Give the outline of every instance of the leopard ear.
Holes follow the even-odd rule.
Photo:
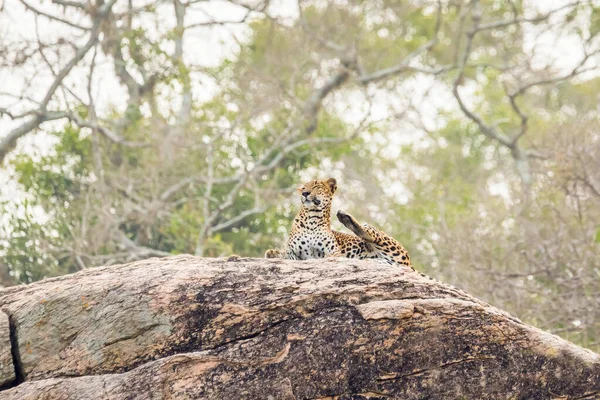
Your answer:
[[[331,178],[326,181],[333,195],[337,189],[337,182],[335,178]]]

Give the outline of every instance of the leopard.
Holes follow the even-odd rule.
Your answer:
[[[342,210],[336,213],[337,218],[352,234],[331,230],[331,207],[334,195],[337,190],[337,182],[335,178],[330,178],[326,180],[313,180],[305,183],[296,190],[300,195],[301,207],[292,224],[286,246],[284,250],[268,249],[265,254],[265,258],[281,258],[295,260],[303,260],[319,258],[340,257],[355,259],[375,259],[386,264],[407,267],[413,269],[408,252],[399,242],[386,233],[368,224],[360,224],[353,216]]]
[[[340,247],[334,234],[330,227],[331,211],[331,203],[333,199],[333,195],[337,189],[337,181],[333,178],[326,180],[317,180],[309,181],[295,190],[300,194],[301,206],[300,210],[294,218],[285,249],[281,250],[267,250],[265,258],[281,258],[295,260],[303,260],[330,257],[343,257]]]

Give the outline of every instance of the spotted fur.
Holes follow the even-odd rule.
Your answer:
[[[367,224],[360,225],[352,216],[342,211],[337,212],[338,220],[355,234],[350,234],[334,231],[330,228],[331,204],[337,185],[336,180],[332,178],[325,181],[311,181],[298,188],[301,198],[302,208],[294,219],[285,250],[267,250],[265,258],[280,258],[300,260],[329,257],[344,256],[348,258],[369,259],[377,259],[392,265],[400,265],[412,268],[408,253],[400,243],[385,233]]]
[[[399,265],[413,268],[412,267],[409,255],[406,249],[396,240],[384,232],[368,224],[359,224],[354,217],[340,209],[336,214],[339,221],[345,226],[353,232],[356,236],[346,234],[338,232],[334,232],[338,240],[341,252],[348,258],[373,258],[382,260],[391,265]],[[346,239],[349,235],[351,240]],[[359,239],[358,244],[355,238]]]

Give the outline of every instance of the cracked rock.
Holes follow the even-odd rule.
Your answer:
[[[15,380],[15,368],[13,364],[13,357],[11,351],[9,319],[5,313],[0,313],[0,386],[4,386],[11,383]]]
[[[18,385],[0,392],[1,399],[86,399],[93,398],[122,399],[332,399],[512,398],[535,399],[558,398],[594,398],[600,391],[600,356],[535,328],[463,292],[405,269],[357,260],[316,260],[299,262],[270,259],[214,259],[180,256],[88,270],[71,275],[0,291],[0,304],[16,328],[12,344],[18,348]],[[6,329],[0,340],[5,340],[14,381],[7,320]]]

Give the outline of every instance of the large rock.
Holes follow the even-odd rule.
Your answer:
[[[15,380],[15,368],[13,364],[12,359],[10,336],[9,317],[0,311],[0,387],[9,384]]]
[[[88,399],[92,398],[141,399],[336,399],[513,398],[517,399],[590,398],[600,395],[600,356],[523,323],[517,319],[462,292],[406,269],[364,261],[329,259],[299,262],[268,259],[207,259],[183,256],[164,259],[152,259],[127,265],[92,269],[26,286],[6,289],[0,292],[0,307],[10,317],[17,374],[13,387],[0,392],[1,399]]]

